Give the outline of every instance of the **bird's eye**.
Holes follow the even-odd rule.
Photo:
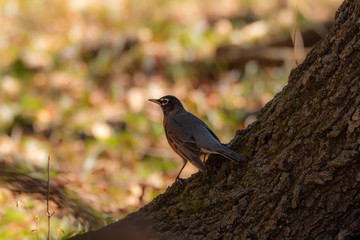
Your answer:
[[[163,98],[161,101],[161,105],[164,106],[170,101],[166,98]]]

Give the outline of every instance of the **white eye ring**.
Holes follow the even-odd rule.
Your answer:
[[[161,104],[163,106],[164,106],[170,101],[166,98],[163,98]]]

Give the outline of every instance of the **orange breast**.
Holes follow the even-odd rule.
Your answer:
[[[177,153],[183,160],[187,161],[187,159],[183,157],[175,147],[169,138],[167,133],[166,126],[167,121],[165,117],[163,120],[164,129],[165,133],[168,143],[175,153]]]

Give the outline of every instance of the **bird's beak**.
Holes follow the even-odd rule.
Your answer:
[[[148,99],[148,101],[153,102],[160,105],[160,101],[157,99]]]

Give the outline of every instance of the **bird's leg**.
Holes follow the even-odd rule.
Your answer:
[[[181,184],[182,183],[183,183],[180,177],[180,175],[182,171],[187,163],[187,161],[185,160],[183,160],[183,164],[184,163],[182,167],[177,176],[175,181],[179,180]]]

